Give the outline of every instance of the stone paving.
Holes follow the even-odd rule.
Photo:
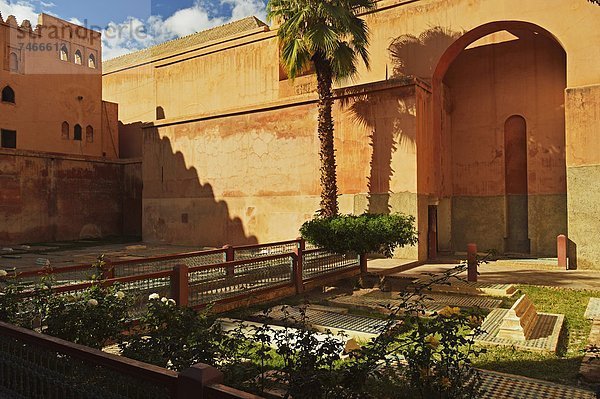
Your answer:
[[[592,325],[589,337],[588,338],[588,348],[587,348],[580,367],[580,376],[587,382],[596,384],[600,383],[600,298],[591,297],[588,303],[585,314],[586,319],[592,320]]]
[[[501,260],[479,266],[479,281],[483,283],[506,284],[524,284],[557,287],[577,289],[600,290],[600,271],[590,270],[566,270],[544,263],[540,263],[533,260],[519,261]],[[402,271],[389,273],[390,276],[417,278],[422,278],[424,273],[441,273],[457,266],[457,262],[429,264],[408,268]],[[393,260],[387,266],[388,270],[394,271]],[[400,266],[405,263],[402,259],[397,261]],[[373,270],[378,270],[376,262]],[[370,268],[373,261],[369,261]]]
[[[595,393],[591,391],[523,377],[488,371],[482,371],[482,387],[485,392],[481,395],[480,399],[596,399]]]
[[[203,250],[205,248],[156,244],[148,244],[137,242],[112,243],[90,240],[79,241],[29,246],[21,246],[9,247],[0,248],[0,269],[10,269],[15,268],[20,271],[36,270],[42,268],[38,259],[47,259],[53,267],[62,267],[83,264],[92,264],[100,254],[104,254],[107,260],[115,261],[140,259],[162,255],[176,254]]]
[[[335,311],[329,311],[324,308],[313,308],[309,306],[304,312],[305,322],[322,332],[329,330],[335,333],[339,332],[343,332],[352,338],[359,339],[369,339],[374,337],[379,334],[383,330],[387,323],[385,320],[342,313]],[[303,322],[303,317],[299,308],[288,306],[283,307],[278,306],[270,309],[267,313],[268,320],[279,322]],[[258,313],[253,316],[259,318],[264,317],[262,313]]]
[[[448,295],[432,293],[427,293],[428,300],[425,301],[426,311],[430,313],[438,311],[447,306],[455,306],[465,308],[473,308],[492,309],[498,307],[503,302],[499,299],[482,297],[478,296],[454,295]],[[396,307],[400,305],[402,301],[398,299],[399,295],[391,293],[383,293],[376,291],[360,295],[349,295],[336,297],[329,300],[329,302],[336,305],[351,306],[376,310],[382,312],[386,312],[387,307]]]
[[[600,320],[600,298],[596,298],[592,297],[589,301],[585,312],[584,317],[589,320]]]

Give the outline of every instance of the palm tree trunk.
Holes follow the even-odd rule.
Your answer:
[[[314,57],[315,68],[317,73],[318,85],[317,89],[319,97],[318,110],[318,136],[320,141],[321,181],[321,216],[326,217],[330,217],[338,215],[338,195],[336,165],[334,143],[334,124],[332,114],[332,107],[333,103],[332,92],[332,85],[333,75],[331,67],[328,61],[318,56]]]

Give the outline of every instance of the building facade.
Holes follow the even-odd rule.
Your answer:
[[[360,68],[357,80],[338,84],[334,110],[341,211],[346,213],[377,212],[402,212],[416,216],[420,237],[418,246],[399,251],[396,256],[425,260],[441,252],[463,252],[471,241],[481,249],[536,256],[556,256],[556,235],[567,234],[579,267],[600,267],[600,226],[595,219],[600,206],[600,192],[597,183],[600,178],[600,25],[600,7],[583,0],[382,0],[375,11],[364,16],[371,31],[371,69]],[[308,74],[292,81],[281,71],[276,27],[270,28],[251,18],[106,62],[103,76],[104,100],[120,103],[121,133],[140,143],[130,149],[143,154],[143,236],[148,240],[204,246],[296,238],[300,225],[315,214],[320,199],[315,76]]]
[[[102,69],[100,33],[67,22],[43,13],[34,29],[27,20],[19,24],[14,16],[0,17],[0,248],[16,244],[49,242],[122,235],[140,236],[141,220],[141,160],[119,160],[118,109],[116,104],[102,101]]]
[[[111,158],[119,158],[118,129],[118,109],[116,104],[102,101],[102,82],[101,37],[100,33],[62,20],[46,14],[40,14],[37,26],[33,27],[28,20],[19,24],[14,16],[8,16],[5,21],[0,15],[0,88],[2,95],[0,110],[1,148],[25,150]]]

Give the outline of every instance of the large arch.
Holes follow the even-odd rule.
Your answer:
[[[453,186],[454,170],[465,165],[457,166],[452,151],[453,146],[444,135],[453,132],[455,127],[447,127],[455,122],[447,116],[448,100],[448,88],[444,84],[444,80],[452,66],[464,55],[469,47],[480,40],[498,32],[507,32],[520,41],[531,40],[545,40],[552,43],[565,54],[564,47],[551,32],[533,23],[522,21],[495,21],[477,27],[463,34],[450,44],[440,57],[432,76],[432,124],[434,135],[438,141],[435,147],[439,150],[432,149],[433,155],[430,159],[434,159],[437,167],[441,170],[436,189],[438,200],[445,198],[448,202],[442,207],[450,213],[439,218],[443,220],[449,220],[450,225],[448,229],[440,229],[449,233],[446,239],[451,251],[464,251],[467,242],[480,240],[483,244],[481,250],[494,249],[500,252],[513,252],[526,253],[530,251],[509,251],[514,245],[510,245],[511,227],[514,218],[509,211],[509,203],[515,200],[504,191],[504,209],[497,212],[490,205],[489,212],[496,212],[495,217],[485,221],[473,216],[472,226],[465,227],[464,220],[468,218],[469,209],[473,209],[475,201],[467,206],[463,206],[464,210],[455,212],[456,200]],[[564,122],[565,118],[563,107],[562,116],[562,144],[557,146],[557,160],[564,172],[564,192],[560,192],[560,220],[545,237],[534,240],[531,250],[532,254],[542,256],[553,256],[553,249],[551,235],[557,233],[566,234],[567,215],[566,206],[566,165],[564,160],[565,148],[564,140],[565,134]],[[492,239],[483,231],[492,229],[484,223],[502,225],[504,240]],[[499,116],[495,128],[490,129],[497,137],[505,133],[506,116]],[[494,155],[502,159],[495,164],[506,163],[505,141],[503,137]],[[566,86],[566,58],[563,72],[565,81],[559,92],[564,108],[564,90]],[[522,218],[532,218],[526,210],[518,215]],[[525,200],[523,204],[530,209],[535,206]],[[529,248],[529,243],[522,243],[519,248]],[[480,201],[483,207],[489,206],[489,201]],[[507,179],[503,172],[499,179]],[[518,109],[508,113],[520,113]],[[534,223],[534,234],[538,231]],[[457,138],[449,138],[451,143]],[[501,185],[505,190],[505,181]],[[450,167],[452,171],[443,170]],[[472,113],[478,113],[477,108]],[[451,155],[445,155],[449,151]],[[454,222],[458,218],[460,222]]]

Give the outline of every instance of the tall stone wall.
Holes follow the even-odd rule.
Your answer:
[[[126,235],[140,236],[141,216],[141,167],[140,161],[108,161],[97,158],[85,157],[72,157],[53,154],[6,150],[0,150],[0,244],[4,245],[69,240],[84,238]]]

